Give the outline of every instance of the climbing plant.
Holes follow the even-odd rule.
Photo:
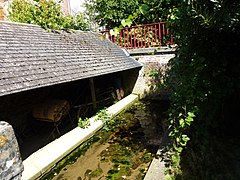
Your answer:
[[[34,24],[40,25],[42,27],[46,29],[55,29],[59,30],[65,28],[65,29],[86,30],[89,28],[86,22],[85,22],[82,14],[79,14],[75,16],[64,16],[62,12],[62,10],[60,4],[54,1],[50,0],[31,1],[21,0],[13,0],[10,5],[9,10],[8,8],[9,14],[9,18],[11,21],[18,22]]]
[[[195,162],[197,156],[203,160],[211,146],[214,137],[234,131],[234,128],[238,122],[233,117],[237,115],[237,111],[235,107],[239,105],[240,70],[239,55],[238,51],[240,47],[240,5],[237,1],[231,0],[188,0],[186,1],[181,1],[181,6],[172,10],[170,17],[169,22],[173,24],[174,33],[176,37],[176,42],[178,45],[177,56],[169,62],[170,69],[166,81],[172,89],[171,98],[171,105],[169,122],[170,134],[173,140],[172,168],[170,172],[174,175],[180,174],[181,158],[190,148],[195,155],[190,161],[192,166],[198,170],[191,172],[192,177],[200,177],[198,173],[202,172],[201,176],[203,179],[207,178],[208,168],[203,173],[199,167],[200,162]]]

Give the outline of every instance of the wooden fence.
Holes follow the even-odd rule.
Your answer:
[[[127,27],[120,30],[119,34],[115,36],[110,34],[110,30],[101,31],[101,33],[107,37],[107,38],[121,47],[129,49],[137,48],[141,48],[154,47],[165,45],[174,44],[174,41],[169,32],[169,30],[166,25],[166,22],[157,22],[159,23],[154,23],[135,26]]]

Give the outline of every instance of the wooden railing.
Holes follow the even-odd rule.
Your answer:
[[[141,48],[154,47],[164,45],[174,44],[173,38],[171,37],[170,36],[168,28],[166,26],[166,22],[161,22],[157,23],[154,23],[135,26],[127,27],[120,30],[119,34],[115,36],[110,34],[110,30],[101,31],[101,33],[107,37],[107,38],[121,47],[129,49],[137,48]]]

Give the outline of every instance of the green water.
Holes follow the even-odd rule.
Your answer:
[[[103,129],[96,133],[93,137],[83,144],[62,161],[49,173],[41,179],[52,179],[55,175],[55,179],[60,179],[64,174],[64,168],[70,164],[74,164],[77,159],[85,154],[91,146],[97,143],[101,146],[107,143],[108,147],[102,150],[98,159],[96,158],[99,167],[95,169],[86,169],[84,174],[81,178],[79,175],[76,179],[116,179],[143,179],[151,162],[154,157],[159,146],[164,129],[164,126],[168,104],[167,102],[153,101],[145,101],[137,103],[123,113],[122,113],[108,123],[110,127],[108,131]],[[106,169],[102,169],[101,163],[107,163],[105,162],[111,163],[111,167],[106,172]],[[61,177],[57,176],[61,173]]]

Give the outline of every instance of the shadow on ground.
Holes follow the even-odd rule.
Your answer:
[[[16,134],[18,141],[21,155],[23,160],[24,160],[28,157],[33,153],[40,149],[57,138],[73,129],[73,128],[77,127],[77,122],[72,117],[66,116],[61,122],[58,127],[60,131],[60,135],[58,133],[53,125],[53,123],[46,122],[37,120],[32,117],[29,118],[29,127],[20,135]]]

